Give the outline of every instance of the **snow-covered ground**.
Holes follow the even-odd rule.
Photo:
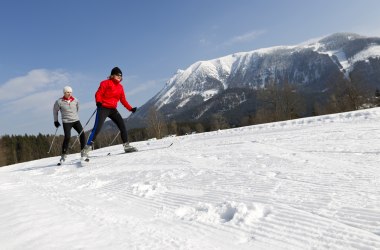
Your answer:
[[[380,249],[380,108],[274,123],[159,140],[134,143],[140,150],[153,149],[130,154],[116,154],[122,151],[121,145],[93,151],[91,164],[82,167],[78,161],[79,154],[70,155],[66,166],[56,166],[58,157],[44,159],[0,168],[0,249],[225,249]],[[156,149],[173,143],[172,147]],[[106,156],[109,151],[114,155]]]

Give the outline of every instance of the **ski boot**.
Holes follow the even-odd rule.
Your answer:
[[[85,146],[81,151],[81,158],[88,158],[89,154],[89,153],[92,149],[92,146],[90,145],[85,145]]]
[[[127,142],[123,144],[123,146],[125,153],[136,152],[137,150],[136,148],[128,144],[130,143]]]
[[[65,161],[67,157],[67,155],[66,154],[62,154],[60,159],[58,165],[62,165]]]

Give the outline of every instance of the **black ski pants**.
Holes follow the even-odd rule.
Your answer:
[[[71,136],[71,129],[74,128],[78,134],[80,134],[80,141],[81,149],[83,149],[85,145],[86,142],[84,133],[81,134],[79,133],[81,133],[83,129],[81,124],[79,120],[78,121],[70,123],[63,123],[64,136],[64,140],[62,146],[62,154],[67,154],[70,140]]]
[[[120,131],[121,137],[123,143],[128,142],[128,139],[126,127],[124,123],[123,119],[117,109],[111,109],[103,107],[98,107],[94,126],[92,131],[88,139],[87,144],[88,145],[92,145],[100,131],[107,117],[111,119],[117,126]]]

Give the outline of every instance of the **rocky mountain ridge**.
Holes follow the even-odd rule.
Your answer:
[[[144,121],[150,108],[154,107],[165,116],[170,119],[193,120],[201,120],[215,112],[227,112],[236,108],[243,108],[250,112],[254,112],[254,106],[257,100],[250,100],[255,97],[249,92],[266,87],[269,83],[282,84],[286,82],[294,84],[306,93],[323,93],[330,89],[335,82],[342,79],[364,79],[363,84],[367,84],[371,89],[380,88],[380,37],[367,37],[351,33],[337,33],[318,40],[304,43],[293,46],[279,46],[254,50],[249,52],[241,52],[210,60],[196,62],[184,70],[178,70],[161,91],[140,108],[138,112],[128,121],[128,127],[135,127],[144,126]],[[245,103],[246,105],[238,107],[240,103]],[[213,109],[216,104],[219,108]]]

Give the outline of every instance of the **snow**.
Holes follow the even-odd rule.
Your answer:
[[[379,167],[380,145],[380,108],[365,110],[274,123],[132,143],[142,151],[129,154],[120,154],[122,146],[118,145],[93,151],[91,162],[84,167],[78,162],[79,154],[69,155],[65,166],[56,166],[59,157],[48,158],[0,168],[0,249],[245,249],[380,249],[380,172]],[[172,147],[164,148],[172,142]]]
[[[177,105],[177,108],[181,108],[187,104],[190,100],[190,98],[187,98],[185,99],[180,103]]]
[[[368,61],[368,58],[373,57],[380,57],[380,46],[378,45],[372,45],[374,46],[370,46],[365,50],[361,51],[355,55],[352,59],[352,64],[356,63],[358,61]]]
[[[205,101],[209,100],[212,97],[217,94],[218,94],[218,90],[214,90],[210,89],[212,90],[207,90],[202,93],[201,94],[204,100]]]
[[[252,51],[252,52],[256,53],[261,56],[268,54],[277,53],[275,52],[281,51],[288,50],[290,51],[298,47],[296,46],[272,46],[274,47],[263,48]]]
[[[369,58],[373,58],[380,57],[380,46],[378,45],[371,45],[373,46],[369,46],[366,50],[361,51],[352,57],[351,58],[347,58],[345,53],[342,50],[332,51],[318,52],[324,54],[328,54],[331,58],[334,54],[338,58],[339,62],[343,68],[344,71],[347,78],[349,78],[349,74],[352,70],[355,63],[359,61],[368,61]]]
[[[297,52],[307,50],[312,50],[318,53],[328,55],[331,57],[336,56],[339,62],[338,63],[332,58],[346,78],[349,78],[349,74],[353,69],[355,63],[359,61],[364,61],[368,62],[368,58],[373,57],[380,57],[380,46],[374,43],[348,59],[341,45],[339,49],[326,49],[331,47],[336,48],[342,41],[353,40],[362,36],[349,33],[338,33],[320,38],[312,39],[296,45],[286,45],[262,48],[246,52],[239,52],[221,57],[205,61],[198,61],[189,66],[186,70],[178,70],[176,74],[167,82],[166,91],[161,91],[157,98],[157,106],[159,110],[165,105],[178,99],[179,95],[183,102],[177,105],[177,109],[183,107],[195,96],[203,95],[205,101],[212,97],[205,98],[203,94],[206,91],[213,91],[214,95],[220,92],[220,86],[209,87],[203,84],[205,82],[210,82],[208,78],[212,78],[223,84],[223,89],[227,89],[229,84],[229,76],[237,74],[244,76],[255,64],[259,69],[261,66],[260,58],[270,55],[274,58],[281,58],[282,55],[290,55]],[[282,69],[285,70],[288,66],[285,61],[280,60],[272,67],[269,66],[258,75],[255,82],[250,87],[254,89],[264,86],[267,78],[272,77],[275,72]],[[307,77],[304,76],[304,82],[307,82]],[[260,79],[262,84],[257,85]],[[315,78],[319,77],[318,73]]]
[[[335,55],[338,59],[339,62],[343,68],[343,69],[347,69],[351,66],[350,65],[347,58],[346,54],[344,53],[342,49],[338,50],[332,51],[317,51],[321,54],[326,54],[330,56],[331,57]],[[318,50],[313,50],[316,51]]]

